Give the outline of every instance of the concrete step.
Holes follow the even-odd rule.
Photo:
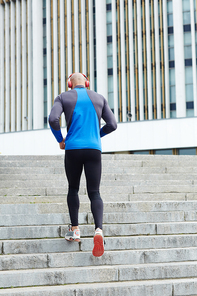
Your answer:
[[[149,235],[157,235],[186,234],[197,234],[197,222],[170,222],[168,223],[154,223],[126,224],[103,224],[103,230],[106,237],[126,236]],[[18,239],[30,239],[49,238],[53,238],[64,237],[68,229],[68,225],[46,225],[42,226],[41,225],[37,226],[16,226],[0,227],[0,236],[1,240]],[[94,225],[80,225],[81,237],[92,237],[94,230]]]
[[[11,270],[31,269],[52,268],[59,268],[91,266],[122,265],[130,265],[159,263],[182,262],[187,262],[197,260],[197,248],[176,248],[174,249],[161,249],[149,250],[145,249],[141,250],[133,250],[111,251],[105,251],[104,255],[100,258],[93,257],[91,251],[87,252],[71,252],[37,254],[28,254],[6,255],[0,255],[0,271]]]
[[[112,202],[117,199],[119,202],[138,201],[148,202],[151,201],[167,201],[165,202],[172,201],[197,201],[197,193],[174,193],[155,193],[121,194],[110,194],[110,195],[102,193],[101,196],[104,202]],[[47,196],[39,195],[32,194],[15,196],[15,195],[10,196],[6,194],[0,197],[0,204],[13,204],[32,203],[30,204],[37,203],[64,203],[66,200],[67,192],[63,195],[51,195]],[[89,202],[89,199],[87,195],[83,195],[79,195],[81,202]]]
[[[156,211],[152,212],[146,211],[135,211],[131,213],[129,212],[118,212],[108,213],[104,212],[103,217],[103,223],[118,223],[122,224],[127,223],[147,223],[165,222],[192,221],[197,219],[197,211],[184,211],[178,210],[176,211]],[[49,213],[41,214],[31,211],[31,208],[29,204],[29,213],[21,210],[26,208],[22,205],[20,213],[5,214],[3,212],[0,216],[0,226],[31,225],[37,225],[60,224],[65,224],[69,223],[69,219],[68,210],[66,212],[68,213]],[[85,223],[92,224],[94,223],[92,213],[83,212],[79,214],[79,223],[81,224]],[[36,207],[32,207],[33,210]]]
[[[197,185],[157,185],[135,185],[133,186],[128,184],[128,186],[104,186],[100,188],[101,195],[116,195],[125,194],[129,195],[143,193],[153,194],[154,193],[183,193],[187,194],[190,193],[197,193]],[[57,195],[67,195],[67,187],[29,187],[27,188],[0,188],[0,196],[16,196],[23,195],[21,196],[27,195],[31,196],[36,195],[44,196]],[[79,194],[83,195],[87,194],[85,187],[80,187]]]
[[[114,153],[116,154],[110,153],[102,153],[102,158],[105,160],[127,160],[132,158],[134,160],[157,160],[161,159],[164,160],[164,159],[169,161],[172,160],[181,161],[186,160],[188,161],[196,158],[196,156],[188,155],[147,155],[139,154],[141,155],[135,154],[129,154],[121,152],[122,153]],[[62,151],[62,155],[0,155],[0,160],[17,161],[21,159],[24,160],[64,160],[64,151]]]
[[[147,223],[162,222],[174,222],[181,221],[179,222],[187,221],[191,221],[196,220],[197,213],[196,211],[192,212],[175,211],[173,212],[144,212],[140,213],[136,212],[130,213],[103,213],[103,223],[111,224],[112,223],[118,223],[122,224],[129,223],[142,223],[149,222]],[[70,221],[68,213],[59,213],[57,214],[16,214],[0,215],[0,226],[6,226],[39,225],[68,224]],[[92,213],[79,213],[79,223],[82,224],[86,223],[93,224],[94,222],[92,215]]]
[[[196,276],[197,268],[197,261],[192,262],[166,263],[130,265],[124,266],[125,265],[102,266],[81,267],[63,268],[51,268],[30,270],[26,270],[4,271],[0,276],[0,286],[3,288],[17,287],[51,285],[64,285],[73,284],[77,281],[79,283],[97,283],[125,281],[168,279],[186,278],[189,272],[192,278]]]
[[[192,211],[197,211],[197,201],[163,201],[157,202],[149,201],[145,203],[140,201],[136,201],[132,202],[104,202],[104,211],[107,215],[107,213],[111,213],[144,212],[142,213],[149,212],[160,212],[185,211],[183,212]],[[31,214],[29,215],[36,214],[46,214],[63,213],[68,212],[68,209],[66,201],[63,203],[48,203],[26,204],[0,204],[0,215],[15,214]],[[80,202],[80,212],[90,212],[90,202]]]
[[[148,166],[148,167],[157,165],[162,166],[162,165],[175,166],[183,166],[183,164],[186,166],[197,166],[197,160],[195,156],[190,157],[170,156],[166,157],[162,156],[152,157],[148,155],[145,157],[139,156],[135,156],[131,155],[125,158],[117,154],[115,158],[111,157],[106,157],[102,154],[102,160],[103,164],[111,165],[112,164],[117,164],[128,166],[128,165],[141,166]],[[45,158],[37,156],[37,157],[30,156],[27,158],[22,157],[17,159],[11,158],[11,156],[5,159],[0,155],[0,165],[1,167],[5,166],[9,167],[10,166],[18,166],[19,162],[21,165],[19,166],[30,166],[28,167],[37,166],[41,166],[47,164],[51,166],[58,164],[64,163],[64,157],[52,156]]]
[[[116,174],[145,174],[149,175],[154,174],[174,174],[178,175],[193,174],[197,175],[197,168],[196,166],[192,166],[188,167],[183,165],[183,166],[178,167],[174,166],[170,167],[166,166],[150,167],[125,167],[107,166],[103,166],[102,171],[103,174],[107,174],[111,173]],[[48,174],[58,174],[65,175],[65,172],[64,165],[59,166],[61,167],[53,166],[55,167],[47,167],[49,166],[43,167],[0,167],[0,175],[3,174],[3,175],[8,174],[25,174],[29,176],[36,174],[41,174],[39,175]]]
[[[160,180],[173,181],[179,180],[188,181],[195,181],[197,178],[197,174],[193,173],[187,174],[169,174],[167,173],[143,174],[139,172],[135,172],[135,173],[128,174],[124,174],[102,173],[102,175],[101,184],[103,183],[102,182],[115,181],[156,181]],[[19,174],[1,174],[0,177],[0,181],[2,184],[4,180],[7,181],[38,181],[45,180],[49,181],[53,180],[54,182],[61,181],[65,181],[66,177],[64,173],[60,174],[26,174],[23,173]],[[85,182],[85,177],[82,173],[81,182]]]
[[[151,249],[157,249],[180,248],[197,247],[197,234],[189,234],[187,235],[159,235],[139,236],[105,237],[106,244],[105,249],[106,251],[123,250]],[[18,240],[6,240],[0,241],[0,252],[5,255],[8,254],[22,254],[45,253],[52,253],[82,251],[86,252],[92,250],[93,246],[93,238],[83,238],[81,243],[72,243],[68,242],[63,238],[57,238],[55,239],[40,239]],[[93,231],[92,237],[94,233]]]
[[[145,185],[141,186],[137,185],[133,187],[134,193],[134,194],[137,193],[173,193],[173,192],[180,193],[196,193],[197,191],[197,186],[195,185],[168,185],[170,186],[160,185],[155,186],[153,185]]]
[[[34,225],[49,225],[66,224],[70,223],[69,213],[57,213],[55,214],[16,214],[0,215],[0,227],[9,226],[20,226],[25,225],[23,226]],[[87,223],[87,213],[79,213],[79,223],[82,224]]]
[[[21,195],[15,196],[17,195],[12,195],[10,196],[6,194],[2,196],[0,196],[0,204],[19,204],[28,203],[32,204],[37,203],[55,203],[53,202],[60,203],[64,203],[67,199],[67,192],[64,194],[60,195],[47,195],[49,196],[43,195],[34,195],[36,194]],[[113,202],[114,200],[118,200],[119,202],[123,202],[131,200],[130,199],[130,195],[128,194],[109,194],[111,195],[105,194],[101,194],[102,198],[104,202]],[[83,195],[79,195],[81,203],[82,202],[89,202],[89,199],[87,195]],[[173,194],[177,196],[176,200],[185,200],[185,194]],[[137,194],[136,197],[137,199]]]
[[[197,180],[140,180],[142,179],[135,180],[129,179],[131,180],[107,180],[103,179],[101,183],[101,190],[104,191],[106,187],[125,187],[129,185],[132,186],[161,186],[159,185],[166,186],[192,186],[197,184]],[[45,188],[57,188],[57,180],[25,180],[27,181],[19,180],[4,180],[0,181],[0,188],[4,189],[9,188],[14,188],[12,189],[21,188],[30,188],[34,187]],[[63,179],[65,180],[58,180],[58,186],[67,190],[68,186],[68,184],[66,178]],[[85,180],[81,180],[80,186],[81,190],[85,191],[86,185],[86,184]]]
[[[0,290],[0,295],[5,296],[9,295],[12,296],[47,296],[45,295],[54,296],[58,296],[62,295],[67,296],[93,296],[107,296],[111,295],[116,296],[140,296],[157,296],[161,295],[168,296],[197,296],[196,292],[197,290],[197,278],[185,279],[181,278],[181,279],[156,280],[124,282],[103,283],[85,284],[79,284],[51,286],[47,286],[35,287],[7,289]]]
[[[59,167],[31,167],[33,168],[25,167],[14,167],[16,168],[10,167],[0,168],[0,175],[3,174],[27,174],[25,175],[30,176],[33,174],[42,174],[40,175],[47,174],[55,174],[60,175],[60,174],[65,176],[65,170],[63,166],[63,165]],[[163,174],[167,172],[167,169],[164,167],[155,167],[151,168],[143,167],[131,167],[127,168],[115,167],[104,167],[103,166],[102,171],[103,174],[108,173],[108,174],[112,172],[118,174],[132,174],[136,173],[141,174],[139,173],[146,174]],[[191,169],[185,169],[186,173],[197,173],[197,168],[195,171],[192,167]],[[180,172],[176,169],[174,173],[176,174]],[[184,170],[182,170],[182,173],[184,173]]]
[[[6,195],[10,195],[8,196],[15,195],[13,196],[22,195],[63,195],[67,194],[67,187],[61,187],[61,183],[59,188],[56,183],[56,187],[36,187],[36,183],[34,187],[20,188],[9,188],[11,187],[5,188],[0,188],[0,194],[1,196]],[[107,194],[129,194],[133,193],[133,186],[132,186],[128,184],[127,186],[105,186],[101,188],[101,193]],[[87,191],[85,187],[80,187],[79,194],[83,195],[87,193]]]

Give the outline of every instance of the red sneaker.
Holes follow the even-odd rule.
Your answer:
[[[92,252],[93,256],[98,257],[102,256],[104,253],[104,240],[103,233],[101,229],[97,228],[95,232],[94,239],[94,247]]]

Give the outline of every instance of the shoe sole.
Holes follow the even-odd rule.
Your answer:
[[[98,234],[94,236],[94,247],[92,252],[93,256],[98,257],[102,256],[104,254],[104,250],[103,237],[100,235]]]
[[[72,242],[73,241],[77,242],[81,242],[81,240],[79,239],[74,239],[70,237],[71,238],[65,238],[66,240]]]

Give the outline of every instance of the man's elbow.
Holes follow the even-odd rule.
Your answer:
[[[117,122],[115,121],[111,124],[111,128],[112,130],[110,131],[115,131],[117,128]]]
[[[50,114],[48,120],[49,124],[53,129],[57,130],[58,128],[58,121],[55,117]]]

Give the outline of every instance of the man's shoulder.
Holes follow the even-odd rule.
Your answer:
[[[87,89],[87,92],[90,97],[97,98],[101,100],[105,100],[105,98],[100,94],[92,90]]]
[[[78,96],[77,95],[77,94],[76,90],[72,89],[73,90],[70,90],[63,92],[59,95],[61,99],[68,99],[74,97]]]

